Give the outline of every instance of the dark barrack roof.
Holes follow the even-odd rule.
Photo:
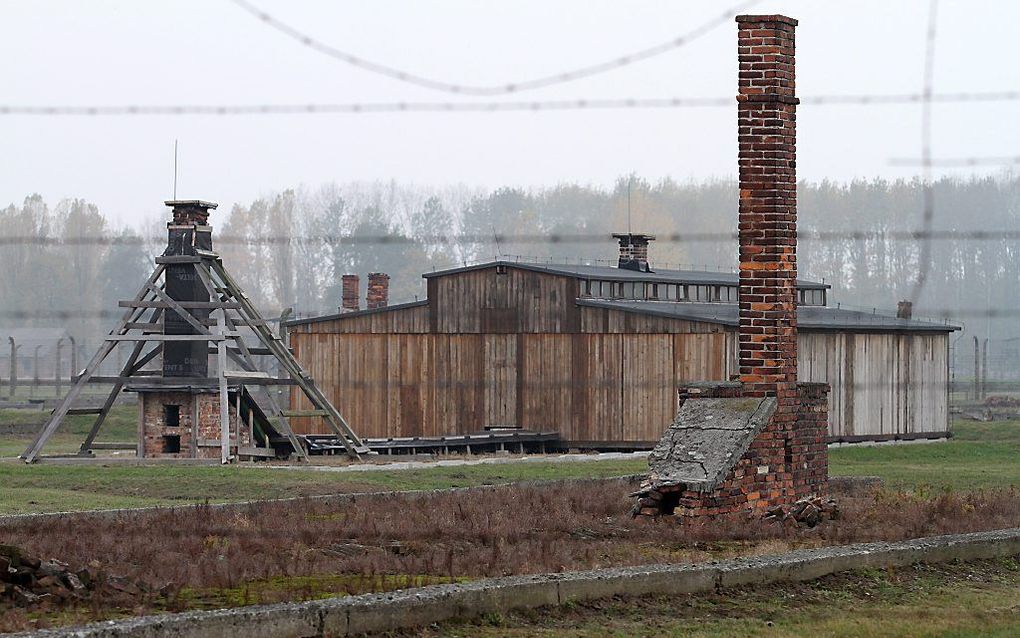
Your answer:
[[[679,270],[656,268],[652,264],[653,272],[644,272],[605,266],[570,264],[540,264],[501,260],[450,269],[441,270],[423,274],[424,278],[439,277],[458,273],[492,268],[501,266],[595,280],[656,282],[680,284],[737,286],[739,282],[739,275],[734,273],[692,270]],[[831,287],[827,284],[798,279],[797,284],[799,289],[827,289]]]
[[[947,332],[959,330],[960,326],[914,319],[901,319],[894,316],[839,308],[816,306],[798,306],[797,319],[798,329],[873,331],[914,331]],[[737,304],[713,303],[635,301],[619,301],[588,299],[580,299],[576,302],[581,306],[599,307],[650,315],[738,327],[738,308]]]

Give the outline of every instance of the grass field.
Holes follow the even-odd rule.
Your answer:
[[[920,486],[943,489],[967,490],[1020,485],[1020,422],[1012,421],[985,423],[958,421],[954,427],[954,438],[947,442],[843,448],[830,450],[830,474],[839,476],[874,475],[882,477],[887,487],[894,489],[914,489]]]
[[[244,467],[138,467],[91,465],[70,466],[41,463],[30,467],[16,462],[0,463],[0,513],[44,512],[244,500],[371,490],[433,489],[528,480],[616,476],[645,472],[646,461],[639,460],[575,463],[537,463],[455,467],[408,471],[349,473],[275,470],[248,466]],[[830,453],[831,475],[878,475],[893,489],[964,490],[1020,485],[1020,422],[983,423],[961,422],[956,425],[956,437],[950,442],[832,449]],[[133,405],[115,408],[101,440],[133,440],[136,415]],[[75,452],[90,422],[88,417],[72,417],[69,428],[55,437],[46,452]],[[46,416],[37,411],[0,410],[0,425],[38,422]],[[28,440],[27,435],[0,437],[0,456],[15,456],[22,451]]]
[[[873,570],[827,577],[808,584],[773,585],[725,590],[714,594],[673,597],[652,597],[639,600],[611,600],[557,609],[489,616],[476,623],[449,623],[427,629],[397,634],[404,637],[434,638],[505,638],[673,637],[731,637],[871,636],[923,638],[939,636],[1004,638],[1020,635],[1020,566],[1013,559],[938,566],[919,565],[892,571]]]
[[[0,436],[0,458],[17,456],[22,453],[37,431],[43,426],[49,414],[47,410],[7,409],[0,409],[0,432],[15,430],[21,433]],[[132,405],[114,406],[109,414],[97,439],[99,441],[135,441],[137,437],[138,408]],[[66,453],[76,452],[95,419],[95,415],[78,415],[67,417],[61,429],[51,439],[45,449],[45,454]]]

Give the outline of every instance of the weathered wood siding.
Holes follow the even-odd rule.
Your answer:
[[[798,346],[798,372],[800,380],[830,383],[831,388],[829,422],[830,437],[878,436],[943,432],[949,430],[948,397],[948,335],[944,333],[879,333],[817,332],[800,332]]]
[[[579,308],[574,302],[579,293],[579,281],[570,277],[508,267],[504,273],[500,273],[494,268],[461,272],[428,280],[428,296],[430,307],[430,332],[455,334],[478,333],[554,333],[579,332]]]
[[[291,344],[302,362],[360,435],[367,437],[434,436],[475,432],[487,425],[517,425],[534,430],[558,430],[566,441],[645,442],[657,440],[675,411],[675,386],[688,381],[728,379],[737,369],[738,341],[733,327],[575,304],[580,285],[575,278],[511,267],[500,273],[493,267],[428,279],[429,303],[292,326]],[[830,434],[834,436],[873,436],[947,431],[948,422],[947,374],[948,338],[946,334],[895,334],[801,331],[799,342],[799,378],[830,383]],[[321,423],[306,418],[295,422],[299,432],[325,432]],[[295,408],[309,407],[295,389],[291,396]]]
[[[487,425],[517,425],[534,430],[558,430],[566,441],[656,441],[676,411],[676,386],[685,381],[709,379],[721,380],[727,378],[727,334],[721,332],[669,334],[393,334],[325,334],[291,333],[291,343],[297,355],[320,386],[362,437],[436,436],[475,432]],[[325,433],[323,425],[312,419],[294,419],[295,430],[302,433]],[[309,409],[305,399],[293,394],[295,409]]]

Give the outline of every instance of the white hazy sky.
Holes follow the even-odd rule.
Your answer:
[[[173,139],[180,142],[179,197],[218,200],[223,208],[282,188],[354,180],[395,180],[435,185],[449,184],[542,186],[564,181],[605,184],[630,171],[649,178],[700,179],[735,175],[735,107],[658,110],[469,114],[433,114],[53,117],[0,115],[0,206],[38,191],[52,204],[64,197],[85,197],[117,220],[130,224],[158,210],[171,191]],[[453,96],[395,82],[326,58],[269,28],[227,0],[0,0],[0,105],[267,104],[452,100]],[[491,84],[527,79],[603,60],[667,40],[719,15],[731,2],[700,0],[366,0],[252,0],[258,6],[323,41],[383,63],[452,82]],[[921,88],[928,0],[763,0],[752,11],[798,17],[798,88],[800,95],[919,92]],[[812,180],[910,176],[917,169],[890,167],[889,158],[919,156],[920,106],[802,106],[799,117],[800,177]],[[1020,2],[1009,0],[941,0],[939,12],[935,92],[1018,90],[1020,79],[1014,60]],[[683,49],[603,75],[506,99],[733,96],[736,82],[735,23],[730,21]],[[935,105],[933,153],[939,157],[1020,155],[1019,102]]]

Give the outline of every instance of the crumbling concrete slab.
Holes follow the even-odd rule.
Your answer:
[[[709,492],[717,488],[748,448],[756,436],[767,425],[777,406],[775,397],[761,398],[692,398],[684,402],[675,418],[649,456],[651,488],[669,487],[681,485],[687,490]]]

